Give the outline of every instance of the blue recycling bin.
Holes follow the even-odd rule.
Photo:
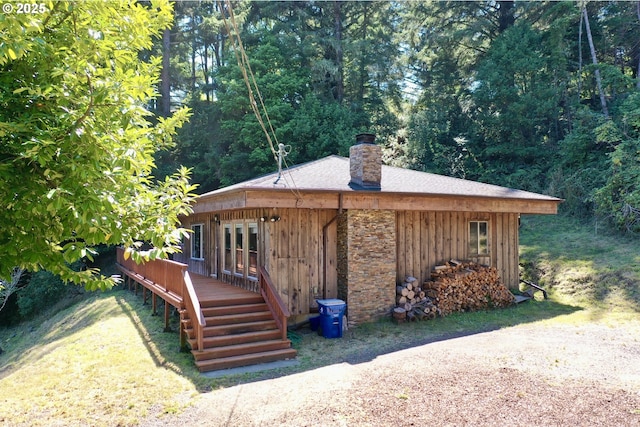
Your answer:
[[[318,333],[327,338],[338,338],[342,337],[343,325],[343,319],[346,309],[346,304],[344,301],[337,299],[317,299],[320,317]]]

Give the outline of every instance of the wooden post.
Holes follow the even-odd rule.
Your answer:
[[[164,313],[165,323],[165,327],[164,332],[171,332],[170,323],[170,304],[168,304],[166,300],[165,302]]]
[[[143,286],[142,291],[143,301],[143,305],[147,305],[147,288]]]
[[[188,352],[189,350],[187,344],[187,335],[185,330],[184,317],[184,316],[181,311],[180,320],[179,332],[180,340],[180,351],[183,352]]]
[[[152,316],[156,316],[158,315],[157,310],[157,297],[156,293],[152,292]]]

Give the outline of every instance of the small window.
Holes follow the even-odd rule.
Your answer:
[[[195,224],[191,226],[193,233],[191,243],[191,258],[200,260],[204,259],[203,242],[203,224]]]
[[[226,223],[224,226],[224,232],[223,236],[224,242],[223,247],[224,245],[224,261],[223,270],[230,272],[232,269],[233,263],[232,258],[231,225]]]
[[[235,272],[238,274],[242,274],[244,270],[244,254],[243,247],[244,243],[243,234],[244,229],[243,224],[235,224],[235,236],[236,258],[236,268]]]
[[[258,227],[257,223],[248,223],[248,248],[249,252],[248,271],[248,276],[253,277],[257,277],[258,251]]]
[[[489,255],[488,234],[488,221],[470,221],[469,226],[469,251],[470,255]]]

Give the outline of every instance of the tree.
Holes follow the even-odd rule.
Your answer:
[[[179,215],[188,213],[194,187],[188,183],[188,171],[184,168],[159,183],[152,177],[154,151],[171,146],[171,137],[188,116],[188,110],[178,110],[172,117],[153,119],[145,107],[156,94],[160,61],[157,57],[147,62],[140,60],[142,53],[152,47],[152,40],[172,24],[171,4],[164,0],[157,0],[146,6],[136,2],[51,2],[36,14],[0,14],[0,206],[0,277],[7,283],[16,267],[34,271],[46,269],[68,281],[84,284],[88,289],[109,288],[116,278],[106,278],[94,269],[76,272],[69,267],[70,263],[92,255],[97,244],[124,244],[134,259],[162,257],[173,251],[185,231],[177,228]]]

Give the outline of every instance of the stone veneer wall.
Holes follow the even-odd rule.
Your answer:
[[[382,156],[382,149],[379,145],[362,143],[350,147],[350,170],[351,182],[364,187],[380,188],[381,178]]]
[[[371,321],[388,315],[395,304],[396,266],[396,211],[384,210],[350,210],[343,213],[338,220],[338,298],[345,300],[347,304],[349,325],[353,325]]]

